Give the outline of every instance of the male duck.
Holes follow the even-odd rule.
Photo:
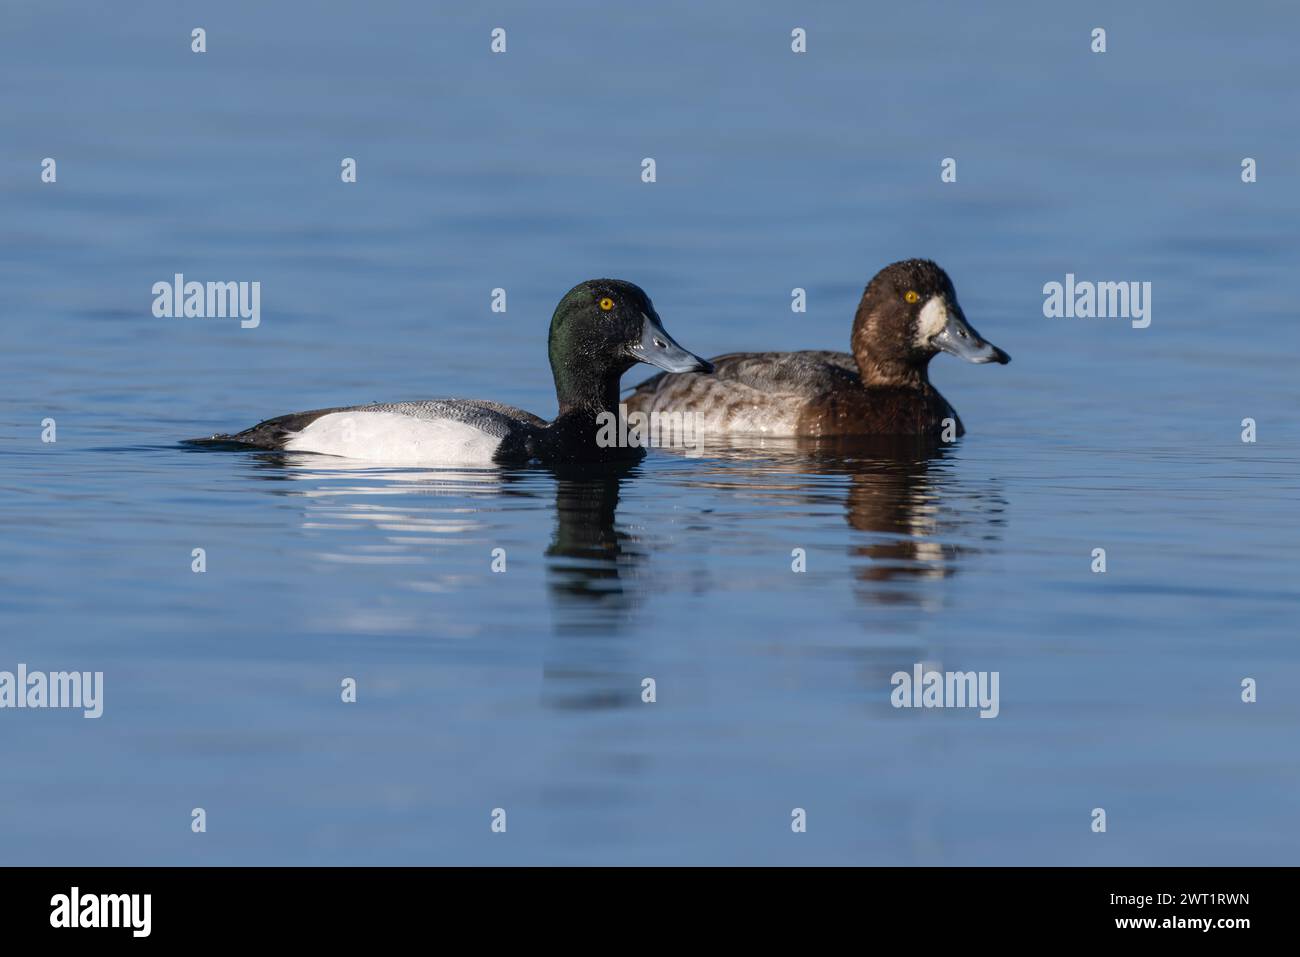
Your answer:
[[[914,435],[942,433],[944,419],[952,418],[958,436],[965,430],[953,409],[928,380],[928,363],[940,350],[975,363],[1009,363],[1008,354],[984,340],[966,321],[949,276],[933,261],[912,259],[885,266],[867,285],[857,310],[851,334],[852,354],[827,351],[733,353],[714,358],[715,375],[660,374],[638,385],[627,401],[628,412],[691,413],[697,433],[760,433],[775,436]]]
[[[558,304],[551,321],[548,348],[559,407],[557,419],[549,423],[532,413],[491,401],[450,399],[331,408],[280,416],[233,435],[216,435],[200,442],[297,452],[313,452],[377,461],[472,467],[523,463],[556,464],[636,459],[645,454],[642,447],[613,447],[601,438],[602,412],[617,416],[620,376],[638,362],[647,362],[671,373],[710,372],[711,364],[681,348],[666,331],[647,294],[636,285],[622,280],[601,279],[584,282],[571,289]]]

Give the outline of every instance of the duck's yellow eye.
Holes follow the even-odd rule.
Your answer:
[[[904,295],[905,301],[909,303],[916,303],[920,297],[916,291],[912,290],[908,290]]]
[[[600,309],[607,312],[612,310],[614,306],[613,300],[607,297],[601,299],[599,302]]]

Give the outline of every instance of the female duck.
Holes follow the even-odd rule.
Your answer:
[[[950,278],[932,261],[914,259],[894,263],[881,270],[867,285],[857,310],[851,335],[852,354],[824,351],[733,353],[714,358],[715,375],[660,374],[640,384],[626,402],[629,412],[692,413],[697,433],[760,433],[776,436],[900,435],[938,434],[945,418],[952,418],[958,435],[965,431],[953,409],[928,380],[928,363],[941,350],[975,363],[1009,363],[1009,355],[982,339],[965,319]]]
[[[626,281],[603,279],[584,282],[570,290],[557,306],[550,325],[549,354],[559,407],[557,419],[549,423],[528,412],[491,401],[446,399],[323,409],[274,417],[235,435],[216,435],[204,442],[298,452],[311,452],[381,461],[469,467],[527,463],[554,464],[636,459],[645,453],[638,447],[611,447],[602,438],[603,413],[618,415],[619,377],[638,362],[646,362],[672,373],[710,371],[710,363],[682,349],[667,333],[648,296],[637,286]]]

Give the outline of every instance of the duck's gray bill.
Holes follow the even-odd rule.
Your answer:
[[[999,348],[986,341],[972,328],[957,309],[950,309],[945,327],[933,341],[934,345],[941,350],[970,362],[980,364],[994,362],[1006,365],[1010,360],[1009,355]]]
[[[697,372],[711,373],[714,369],[711,363],[685,350],[668,335],[659,321],[652,316],[645,316],[640,341],[629,348],[630,353],[639,360],[672,373]]]

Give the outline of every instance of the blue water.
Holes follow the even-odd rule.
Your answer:
[[[0,862],[12,864],[731,863],[760,864],[1296,864],[1300,451],[1296,262],[1300,249],[1300,87],[1293,4],[882,5],[497,3],[488,11],[421,4],[154,3],[8,5],[0,40],[0,668],[103,671],[105,711],[0,710]],[[646,287],[671,333],[691,351],[845,347],[857,296],[876,268],[905,256],[932,256],[951,273],[970,321],[1015,360],[1006,368],[935,359],[932,377],[964,418],[968,436],[934,456],[892,456],[779,443],[654,452],[639,466],[611,473],[450,472],[186,449],[178,441],[317,406],[453,395],[491,398],[553,415],[545,329],[556,300],[579,279],[617,275]],[[890,674],[917,664],[1000,673],[1000,715],[890,707]],[[262,323],[153,318],[151,286],[174,275],[262,283]],[[1152,282],[1152,322],[1044,318],[1042,286],[1070,272],[1081,279]],[[808,29],[808,54],[790,53],[792,27]],[[507,28],[507,54],[488,52],[494,26]],[[342,157],[358,160],[358,183],[340,183]],[[1108,52],[1088,51],[1094,26],[1108,29]],[[194,26],[207,29],[207,54],[189,52]],[[940,182],[942,158],[958,160],[958,182]],[[508,312],[490,311],[492,288],[508,289]],[[1242,158],[1258,160],[1258,183],[1241,182]],[[792,288],[807,289],[808,312],[790,312]],[[57,183],[40,182],[42,158],[57,159]],[[640,181],[642,158],[656,158],[657,183]],[[792,808],[807,811],[807,833],[791,832]],[[1106,548],[1107,573],[1091,572],[1093,548]],[[345,677],[358,681],[357,703],[340,701]]]

